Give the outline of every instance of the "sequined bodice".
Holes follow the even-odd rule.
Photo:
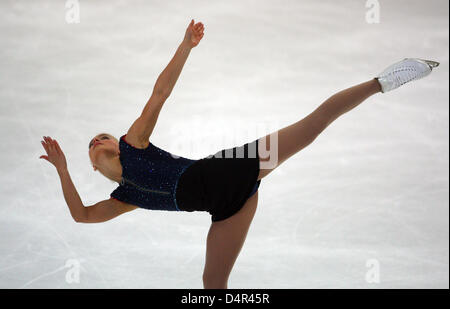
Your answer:
[[[150,142],[147,148],[143,149],[136,148],[127,143],[125,139],[126,135],[120,137],[119,145],[120,153],[120,160],[122,167],[122,179],[119,186],[112,192],[110,196],[121,201],[144,208],[158,210],[168,210],[175,211],[179,210],[175,196],[177,186],[179,178],[184,171],[192,164],[197,161],[173,155]]]

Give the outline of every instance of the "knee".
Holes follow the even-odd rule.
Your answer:
[[[316,110],[311,115],[311,127],[314,132],[318,135],[319,134],[327,128],[333,121],[333,117],[328,114],[328,113],[324,111],[320,111]]]
[[[203,280],[203,285],[205,289],[227,289],[227,284],[228,278],[216,274],[212,274],[204,273],[202,278]]]

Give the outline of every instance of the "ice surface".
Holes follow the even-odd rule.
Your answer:
[[[332,124],[314,143],[291,158],[261,182],[258,209],[243,249],[230,276],[229,288],[449,288],[449,79],[448,1],[380,1],[380,24],[366,22],[366,1],[255,1],[80,1],[80,23],[67,23],[65,1],[49,1],[0,1],[0,94],[2,142],[0,188],[0,288],[202,288],[202,275],[210,216],[206,213],[178,213],[137,210],[102,224],[79,224],[72,221],[63,197],[59,179],[53,166],[38,157],[44,153],[40,141],[45,134],[57,139],[65,153],[73,180],[85,206],[107,198],[116,185],[91,169],[87,152],[89,140],[96,134],[107,131],[118,137],[124,134],[143,108],[158,76],[171,59],[191,19],[205,23],[205,35],[199,46],[193,49],[176,86],[161,113],[152,138],[154,144],[170,152],[190,158],[201,158],[218,150],[242,144],[303,118],[333,93],[372,78],[390,64],[409,56],[440,61],[441,65],[428,77],[387,94],[374,96]],[[369,280],[377,269],[379,283]],[[80,265],[79,281],[71,276]]]

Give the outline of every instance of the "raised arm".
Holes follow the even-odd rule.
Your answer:
[[[93,223],[103,222],[118,216],[123,213],[130,211],[138,207],[131,205],[112,199],[104,200],[88,207],[84,206],[74,185],[69,174],[65,157],[57,141],[52,139],[49,137],[44,137],[44,141],[41,142],[47,154],[39,157],[46,160],[54,165],[59,175],[64,197],[72,217],[76,222]]]
[[[204,27],[201,22],[194,24],[194,20],[191,20],[186,32],[183,40],[177,49],[175,54],[167,66],[159,76],[156,82],[151,96],[138,119],[133,124],[127,133],[127,140],[128,142],[141,148],[147,147],[149,138],[156,124],[159,114],[164,103],[170,95],[176,83],[184,65],[190,53],[191,49],[198,45],[203,36]]]
[[[159,76],[154,87],[154,92],[158,92],[168,97],[172,91],[180,74],[185,63],[190,53],[191,49],[197,46],[202,38],[204,33],[204,27],[201,22],[194,24],[194,20],[191,21],[186,30],[185,35],[183,40],[177,49],[175,54],[167,66],[162,72]]]

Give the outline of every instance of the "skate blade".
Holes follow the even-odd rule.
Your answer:
[[[439,66],[440,63],[435,61],[428,60],[417,58],[404,58],[404,60],[417,60],[425,63],[431,67],[429,68],[434,68],[438,66]]]
[[[421,60],[428,64],[431,68],[435,68],[435,67],[439,66],[440,63],[439,62],[431,61],[432,60],[419,59]]]

